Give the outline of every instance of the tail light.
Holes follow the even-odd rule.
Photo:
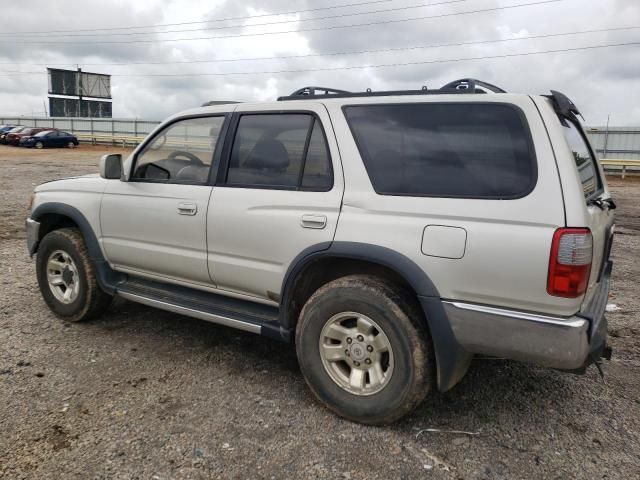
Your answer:
[[[571,298],[575,298],[584,294],[587,289],[591,269],[592,257],[592,236],[590,230],[585,228],[561,228],[555,231],[552,242],[548,274],[547,291],[550,295]]]

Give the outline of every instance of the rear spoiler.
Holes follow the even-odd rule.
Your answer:
[[[544,95],[545,97],[550,99],[553,105],[554,109],[559,116],[567,118],[571,120],[577,120],[577,116],[581,116],[584,121],[584,118],[576,106],[567,96],[560,92],[551,89],[551,95]]]

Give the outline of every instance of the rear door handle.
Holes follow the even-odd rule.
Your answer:
[[[303,228],[322,229],[326,227],[327,221],[327,217],[324,215],[304,214],[306,215],[302,215],[301,221],[301,225]]]
[[[192,216],[196,214],[197,212],[197,206],[195,203],[191,202],[182,202],[178,204],[177,210],[180,215],[187,215]]]

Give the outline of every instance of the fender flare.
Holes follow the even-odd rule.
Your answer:
[[[288,324],[287,306],[291,304],[291,297],[298,277],[304,269],[312,263],[323,258],[339,258],[361,260],[377,264],[389,268],[405,279],[413,289],[424,312],[433,342],[437,367],[438,390],[446,391],[453,387],[465,374],[472,358],[472,354],[463,349],[457,341],[445,311],[438,291],[428,274],[414,262],[404,255],[388,248],[376,245],[356,242],[339,242],[326,242],[309,247],[296,256],[286,273],[283,281],[280,308],[280,322],[284,330],[291,331],[292,325]]]
[[[77,209],[69,205],[57,202],[47,202],[37,206],[31,214],[30,218],[36,221],[40,221],[46,214],[54,214],[67,217],[78,225],[88,250],[90,258],[94,265],[96,272],[96,278],[101,289],[110,294],[116,293],[116,285],[126,279],[126,275],[113,271],[104,256],[101,249],[97,238],[90,224],[84,215]],[[34,252],[29,253],[36,253],[40,241],[34,246]]]

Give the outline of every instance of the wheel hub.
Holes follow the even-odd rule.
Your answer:
[[[60,302],[65,304],[69,304],[75,301],[79,294],[80,284],[78,270],[75,263],[69,254],[61,250],[55,250],[49,257],[47,264],[47,279],[50,290],[56,299]]]
[[[65,267],[61,274],[62,276],[63,283],[68,286],[69,284],[73,283],[74,279],[74,275],[70,268],[68,266],[66,267]]]
[[[362,396],[371,395],[380,391],[388,384],[393,372],[394,361],[390,341],[379,325],[367,316],[353,312],[344,312],[335,315],[328,320],[322,330],[319,343],[320,355],[324,368],[333,381],[339,386],[350,393]]]
[[[351,358],[356,361],[363,361],[366,357],[367,351],[365,345],[360,343],[352,343],[349,349]]]

